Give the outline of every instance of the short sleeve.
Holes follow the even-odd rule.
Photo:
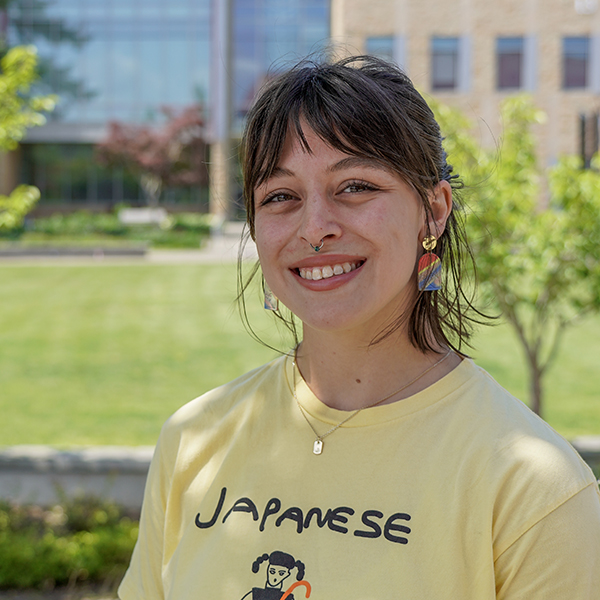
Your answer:
[[[590,484],[540,520],[528,530],[497,558],[495,565],[497,600],[597,600],[600,587],[600,495],[596,484]]]
[[[118,596],[120,600],[164,600],[164,594],[162,582],[162,571],[164,540],[165,510],[168,484],[165,466],[161,454],[160,441],[155,450],[149,471],[145,489],[140,522],[139,536],[134,550],[129,568],[118,590]]]

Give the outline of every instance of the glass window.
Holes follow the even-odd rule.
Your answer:
[[[431,72],[433,90],[452,90],[458,88],[459,58],[459,38],[455,37],[433,37],[431,48],[432,65]]]
[[[521,37],[502,37],[497,39],[496,48],[497,76],[497,89],[517,89],[522,87],[523,81],[524,39]]]
[[[50,0],[44,3],[36,1],[12,3],[8,27],[11,43],[35,43],[39,50],[43,76],[41,90],[57,93],[61,98],[60,108],[51,118],[69,122],[80,121],[100,122],[112,119],[135,121],[150,119],[159,115],[162,104],[181,107],[194,101],[201,95],[206,99],[209,84],[210,0],[121,0],[107,3],[96,0]]]
[[[312,53],[317,53],[327,45],[329,33],[329,3],[325,0],[233,0],[233,63],[235,84],[233,88],[234,122],[234,131],[241,132],[243,117],[248,109],[257,90],[268,76],[293,64],[302,57]]]
[[[563,89],[585,88],[588,84],[588,72],[590,43],[588,37],[565,37],[563,40]]]
[[[394,60],[394,40],[393,36],[382,36],[380,37],[370,37],[366,39],[365,49],[367,54],[390,60]]]

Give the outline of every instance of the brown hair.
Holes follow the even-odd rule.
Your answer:
[[[425,353],[445,345],[458,350],[470,338],[473,323],[480,322],[472,313],[482,316],[472,305],[472,295],[466,296],[461,284],[465,258],[472,260],[464,229],[460,199],[455,191],[464,186],[447,161],[440,129],[430,108],[401,69],[395,65],[371,56],[354,56],[333,63],[306,60],[266,83],[248,114],[242,145],[242,165],[244,181],[244,196],[249,234],[254,239],[254,190],[269,178],[278,163],[288,134],[296,137],[307,152],[311,151],[302,129],[303,122],[333,148],[348,154],[377,160],[393,170],[417,192],[427,216],[431,215],[430,194],[440,181],[447,180],[453,189],[453,206],[444,231],[437,241],[436,252],[443,264],[442,290],[432,292],[420,292],[410,312],[402,314],[372,341],[376,344],[406,323],[411,343]],[[242,314],[247,326],[243,293],[258,270],[258,264],[246,280],[239,278]],[[293,317],[278,315],[297,337]]]

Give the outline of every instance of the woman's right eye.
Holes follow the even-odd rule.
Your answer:
[[[283,192],[274,192],[268,195],[260,202],[261,206],[270,203],[280,203],[292,199],[291,194]]]

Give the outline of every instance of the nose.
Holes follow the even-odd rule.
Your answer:
[[[320,250],[326,241],[340,236],[342,232],[339,216],[331,200],[326,195],[318,193],[314,193],[305,199],[303,204],[300,223],[298,229],[298,237],[312,246],[315,251]]]

